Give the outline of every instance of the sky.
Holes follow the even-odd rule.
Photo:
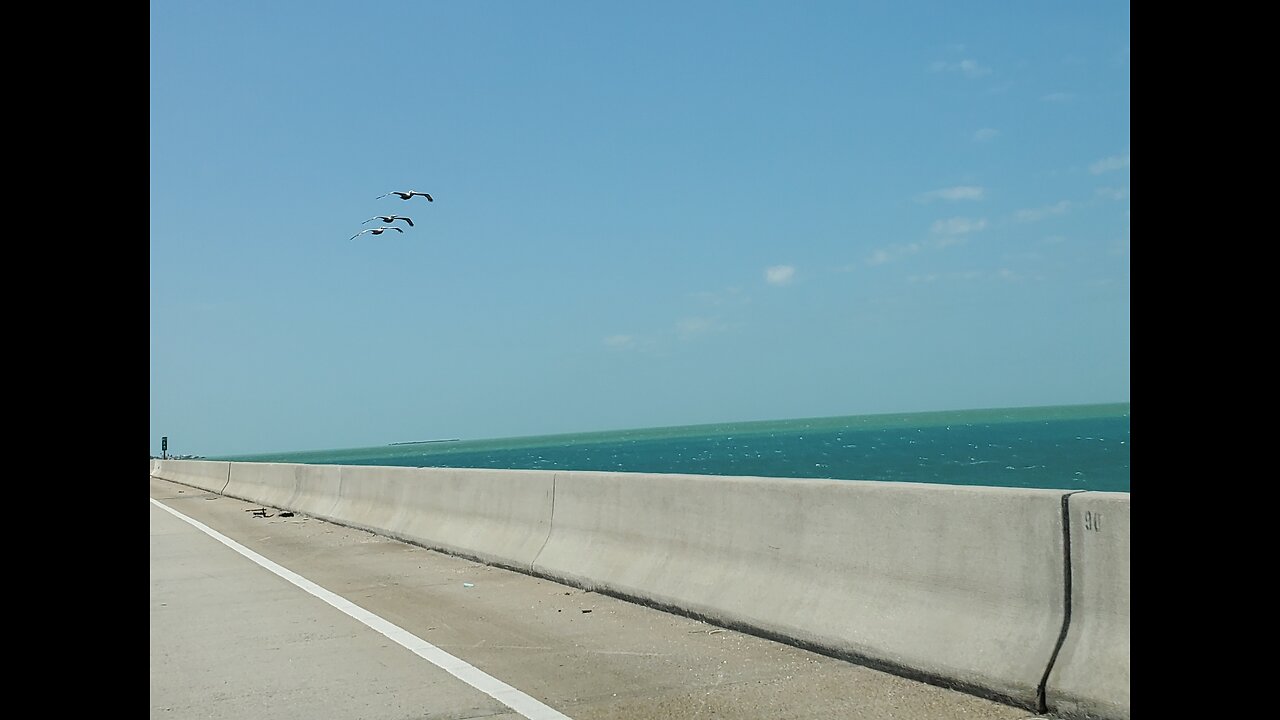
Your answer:
[[[150,453],[218,456],[364,447],[431,439],[482,439],[810,417],[1125,402],[1130,400],[1130,3],[973,1],[653,2],[203,2],[151,0],[150,19]],[[414,220],[400,232],[354,235],[394,213]],[[396,189],[429,192],[435,201],[380,196]]]

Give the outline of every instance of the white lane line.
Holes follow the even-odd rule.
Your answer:
[[[572,720],[567,716],[388,621],[258,554],[199,522],[151,498],[151,503],[193,526],[252,561],[376,631],[480,691],[487,694],[529,720]]]

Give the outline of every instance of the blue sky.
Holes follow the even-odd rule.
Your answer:
[[[168,436],[171,453],[209,456],[357,447],[436,438],[478,439],[751,420],[1130,401],[1130,8],[1127,2],[414,2],[151,2],[150,16],[150,453]],[[378,214],[408,215],[415,227],[349,240]],[[409,189],[430,192],[435,202],[377,196]]]

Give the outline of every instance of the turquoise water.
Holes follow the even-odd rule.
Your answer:
[[[1130,403],[1118,404],[869,415],[674,427],[500,439],[396,444],[374,447],[213,458],[238,461],[427,467],[578,470],[863,480],[1130,492]]]

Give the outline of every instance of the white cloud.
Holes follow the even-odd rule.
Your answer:
[[[702,317],[693,317],[683,319],[677,323],[677,328],[681,335],[686,337],[695,335],[704,334],[710,330],[713,326],[713,322],[711,319]]]
[[[1000,268],[993,271],[986,271],[972,270],[942,274],[935,273],[907,276],[907,282],[918,284],[925,284],[943,281],[958,281],[963,282],[986,281],[994,280],[1012,282],[1024,282],[1026,277],[1008,268]]]
[[[751,300],[739,287],[729,287],[719,291],[700,291],[692,294],[693,299],[704,305],[715,307],[727,306],[731,307],[749,304]]]
[[[604,338],[603,342],[607,347],[622,348],[633,347],[636,343],[634,336],[623,334],[616,334]]]
[[[959,66],[960,71],[968,77],[974,78],[986,75],[991,72],[990,68],[981,65],[975,60],[968,59],[960,61]]]
[[[982,230],[986,227],[987,221],[981,218],[977,219],[962,217],[954,217],[935,221],[931,227],[931,231],[938,235],[963,235]]]
[[[1095,194],[1100,198],[1114,200],[1122,200],[1129,199],[1130,195],[1130,190],[1127,186],[1121,188],[1105,186],[1106,187],[1100,187],[1095,190]]]
[[[1095,175],[1117,170],[1130,168],[1130,153],[1104,158],[1095,162],[1090,165],[1090,172]]]
[[[893,245],[878,249],[872,252],[865,263],[869,266],[873,266],[882,265],[896,260],[903,257],[920,253],[925,247],[919,243],[908,243],[910,244]]]
[[[980,186],[954,186],[956,187],[944,188],[925,193],[920,196],[920,200],[925,202],[938,199],[951,201],[960,200],[980,200],[984,198],[985,194],[985,189]]]
[[[784,265],[768,267],[765,271],[765,279],[769,284],[781,286],[789,284],[794,279],[795,271],[794,266]]]
[[[982,77],[991,73],[991,69],[972,59],[965,59],[957,62],[937,61],[930,66],[932,71],[937,72],[958,72],[971,79]]]
[[[926,284],[935,282],[939,280],[941,276],[935,273],[922,275],[912,275],[907,277],[908,283],[918,284],[922,283]]]
[[[1014,215],[1015,219],[1021,222],[1031,222],[1038,221],[1051,216],[1060,215],[1066,213],[1069,209],[1071,205],[1069,201],[1064,200],[1052,205],[1039,208],[1034,208],[1018,210]]]
[[[998,137],[999,131],[993,128],[981,128],[974,133],[973,138],[973,142],[989,142]]]
[[[1065,92],[1052,92],[1041,97],[1041,100],[1045,102],[1060,103],[1070,102],[1075,98],[1074,94]]]
[[[742,327],[742,323],[738,321],[727,321],[719,316],[691,316],[678,321],[676,325],[676,332],[682,340],[690,340],[714,333],[730,332]]]
[[[867,265],[874,266],[884,264],[891,261],[897,257],[900,253],[895,253],[889,248],[876,249],[867,260]]]

